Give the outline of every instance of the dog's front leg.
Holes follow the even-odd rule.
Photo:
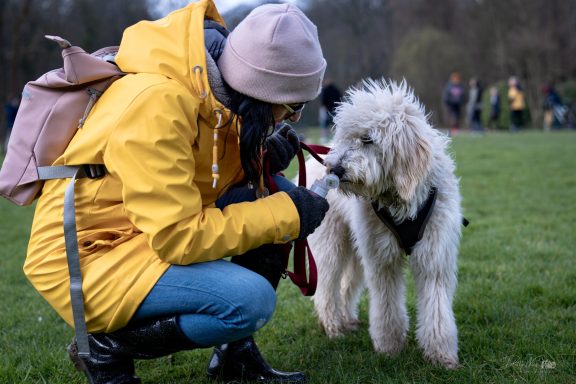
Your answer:
[[[347,330],[354,331],[358,330],[360,323],[358,316],[358,308],[361,294],[364,287],[364,281],[363,272],[359,257],[354,250],[351,249],[348,263],[342,277],[340,291],[344,304],[343,310],[345,318],[345,326]]]
[[[397,355],[404,347],[408,325],[408,319],[405,301],[405,283],[403,273],[403,259],[399,257],[390,260],[388,254],[384,263],[380,255],[371,255],[371,257],[363,257],[363,261],[369,295],[369,331],[375,350],[392,356]]]
[[[443,250],[431,249],[420,249],[411,255],[410,262],[412,273],[415,279],[417,299],[417,329],[416,334],[418,342],[423,349],[425,358],[432,362],[437,363],[449,369],[455,369],[459,366],[458,355],[457,329],[452,307],[452,303],[457,281],[457,268],[456,261],[457,247],[447,244]]]
[[[348,233],[348,228],[339,213],[337,207],[331,207],[327,214],[323,223],[308,239],[310,245],[316,260],[318,271],[318,284],[316,292],[313,298],[316,313],[320,323],[329,339],[341,336],[350,330],[346,325],[346,318],[345,310],[347,306],[341,290],[341,283],[342,277],[350,258],[354,257]]]

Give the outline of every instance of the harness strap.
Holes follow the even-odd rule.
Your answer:
[[[422,206],[418,210],[416,218],[412,219],[406,219],[400,223],[396,223],[388,211],[386,207],[379,209],[376,202],[372,202],[372,206],[376,214],[379,218],[388,228],[397,240],[401,248],[405,251],[407,255],[410,255],[415,244],[422,239],[424,231],[428,222],[434,207],[437,195],[437,188],[432,187],[428,197]]]

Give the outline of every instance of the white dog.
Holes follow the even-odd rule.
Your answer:
[[[404,264],[408,262],[415,280],[417,293],[417,339],[427,359],[448,368],[455,368],[459,365],[456,326],[452,306],[453,297],[457,282],[457,258],[463,218],[460,205],[461,199],[453,161],[446,151],[449,139],[429,125],[424,109],[406,83],[366,80],[361,86],[348,91],[336,114],[333,147],[325,159],[326,169],[313,159],[307,162],[308,178],[311,182],[322,176],[327,170],[340,176],[340,188],[328,194],[330,208],[323,223],[308,239],[318,266],[318,289],[313,299],[318,317],[327,335],[332,338],[357,329],[359,325],[357,305],[363,288],[367,287],[369,294],[369,331],[375,350],[392,356],[398,354],[404,346],[408,327],[408,319],[405,300]],[[399,241],[393,232],[403,233],[402,221],[408,230]],[[425,228],[417,225],[426,220]],[[380,217],[389,218],[386,225]]]

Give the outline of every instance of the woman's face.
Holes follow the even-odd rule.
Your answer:
[[[294,123],[298,122],[300,120],[303,109],[304,109],[305,103],[301,103],[299,104],[276,104],[272,106],[272,109],[275,123],[277,124],[287,120]]]

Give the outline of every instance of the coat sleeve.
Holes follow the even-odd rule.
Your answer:
[[[264,244],[273,243],[284,243],[297,237],[299,232],[299,219],[297,209],[286,193],[278,193],[257,201],[230,205],[223,210],[215,208],[203,208],[201,192],[194,183],[195,167],[192,146],[198,134],[198,102],[184,90],[170,84],[157,84],[140,93],[118,120],[105,152],[104,161],[109,173],[121,181],[123,202],[128,217],[137,228],[147,235],[149,245],[163,261],[173,264],[186,264],[217,259],[227,256],[240,254]]]

